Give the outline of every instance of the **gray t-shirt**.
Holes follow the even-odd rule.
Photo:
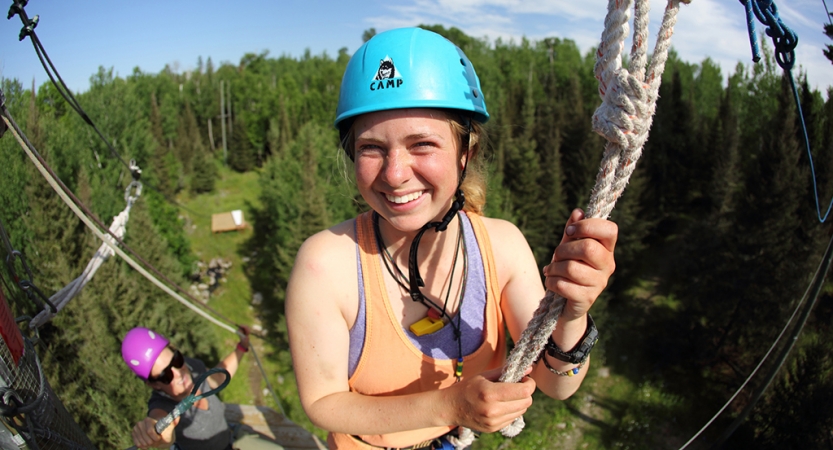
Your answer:
[[[175,430],[176,436],[176,444],[183,450],[230,450],[232,432],[225,419],[225,404],[215,395],[207,397],[209,406],[208,410],[203,410],[193,406],[180,416],[180,421]],[[178,402],[159,391],[154,391],[148,402],[148,411],[155,409],[160,409],[169,413],[174,409]],[[203,362],[196,359],[185,357],[185,361],[189,368],[194,379],[208,370]],[[205,380],[201,387],[201,392],[208,392],[211,388]]]

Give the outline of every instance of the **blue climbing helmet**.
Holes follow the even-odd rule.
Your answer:
[[[377,34],[360,47],[348,62],[342,81],[335,125],[344,134],[352,121],[350,119],[365,113],[386,110],[408,108],[437,108],[466,111],[476,122],[485,123],[489,118],[479,80],[472,64],[460,48],[439,34],[419,28],[400,28]]]

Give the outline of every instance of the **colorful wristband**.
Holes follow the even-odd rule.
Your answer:
[[[543,359],[545,365],[549,371],[556,375],[561,376],[571,377],[579,373],[581,368],[586,364],[587,358],[581,361],[578,366],[568,370],[564,371],[559,371],[553,368],[549,363],[546,357],[546,352],[542,352],[541,359]]]
[[[237,347],[237,349],[241,350],[243,353],[247,353],[249,350],[248,348],[243,346],[242,344],[238,342]]]

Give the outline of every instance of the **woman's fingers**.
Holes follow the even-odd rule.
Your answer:
[[[532,402],[532,395],[536,389],[535,381],[527,376],[519,383],[505,383],[497,382],[501,372],[500,368],[482,373],[481,375],[454,386],[462,390],[462,400],[459,404],[460,425],[484,432],[493,432],[499,430],[512,423],[514,419],[524,414]]]

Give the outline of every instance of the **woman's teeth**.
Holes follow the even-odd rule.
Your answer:
[[[395,196],[387,194],[386,195],[387,200],[391,202],[399,204],[403,204],[414,200],[418,198],[422,195],[422,191],[418,191],[407,195],[401,196]]]

